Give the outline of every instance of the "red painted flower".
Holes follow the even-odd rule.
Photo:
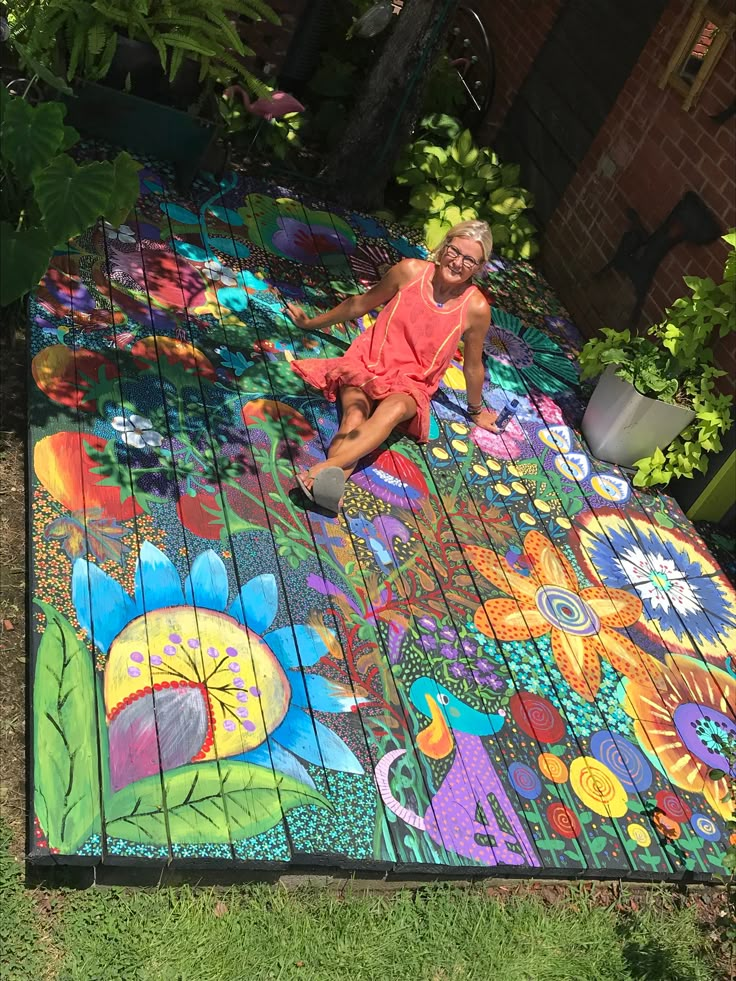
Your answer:
[[[581,831],[581,825],[575,813],[569,808],[558,802],[549,805],[546,812],[547,818],[554,832],[566,838],[571,839],[577,838]]]
[[[56,344],[42,349],[34,358],[32,364],[32,375],[39,389],[56,403],[89,412],[96,411],[96,400],[87,400],[86,395],[103,375],[108,381],[119,375],[117,367],[101,354],[84,349],[74,351],[62,344]]]
[[[692,810],[686,803],[671,790],[662,790],[657,793],[656,798],[657,807],[668,817],[680,824],[686,823],[692,815]]]
[[[164,360],[173,366],[181,366],[186,372],[198,375],[211,381],[216,381],[216,373],[215,369],[207,357],[197,348],[193,344],[165,336],[149,336],[136,341],[131,350],[139,366],[143,368],[158,364],[159,360]]]
[[[89,511],[98,507],[104,516],[122,521],[142,512],[132,497],[121,501],[121,487],[102,483],[106,478],[91,471],[98,465],[89,452],[106,448],[106,441],[98,436],[76,432],[59,432],[41,439],[34,448],[34,468],[38,480],[53,498],[72,512]]]
[[[196,496],[182,495],[177,503],[177,512],[183,526],[188,530],[199,537],[210,540],[219,540],[223,526],[222,519],[222,512],[219,496],[202,492],[198,492]]]
[[[555,743],[561,740],[565,734],[565,723],[557,709],[547,699],[529,692],[520,692],[510,698],[510,709],[515,720],[521,729],[528,735],[540,742],[549,743]]]
[[[249,401],[242,409],[242,417],[245,425],[260,428],[264,422],[279,423],[283,428],[283,438],[287,440],[298,439],[304,441],[308,441],[315,437],[315,430],[304,416],[292,407],[279,401],[264,399]]]
[[[393,449],[381,451],[364,469],[359,469],[352,478],[356,484],[387,503],[406,508],[412,503],[428,496],[429,490],[424,476],[418,466],[401,453]]]

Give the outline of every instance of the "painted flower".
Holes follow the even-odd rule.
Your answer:
[[[541,782],[538,775],[528,765],[518,762],[513,762],[508,769],[508,773],[512,784],[519,795],[527,799],[536,799],[541,793],[542,789]]]
[[[633,720],[634,733],[642,749],[653,764],[664,772],[674,786],[692,793],[702,793],[714,809],[726,818],[730,817],[730,803],[723,801],[730,789],[727,776],[714,782],[710,777],[710,771],[718,769],[728,773],[729,761],[736,746],[736,720],[733,709],[736,704],[736,679],[713,665],[682,655],[668,655],[665,660],[665,671],[658,680],[656,692],[633,679],[626,685],[623,706]]]
[[[525,733],[540,742],[555,743],[565,737],[565,724],[558,710],[546,699],[530,692],[523,691],[512,696],[509,707],[516,722]]]
[[[692,814],[692,809],[676,794],[670,789],[665,789],[658,792],[655,799],[658,808],[669,817],[681,824],[688,822]]]
[[[122,499],[121,487],[105,483],[105,476],[95,472],[99,464],[93,454],[105,452],[107,442],[100,437],[90,434],[62,431],[45,437],[37,442],[33,449],[33,461],[36,477],[43,488],[58,502],[71,512],[89,512],[96,509],[107,518],[122,520],[141,513],[141,509],[132,496]]]
[[[505,389],[524,394],[532,387],[548,395],[565,392],[578,383],[577,372],[572,361],[568,358],[558,344],[537,328],[526,326],[516,317],[494,306],[492,314],[492,324],[483,347],[488,358],[488,366],[491,383]]]
[[[558,802],[553,802],[548,807],[546,812],[547,818],[554,832],[565,838],[572,839],[577,838],[581,832],[581,827],[580,822],[575,813],[568,807]]]
[[[114,416],[111,421],[112,428],[120,434],[120,438],[126,445],[140,449],[148,447],[160,447],[164,441],[162,435],[154,430],[152,422],[148,418],[135,414],[130,414],[127,418],[123,416]]]
[[[538,758],[538,764],[540,771],[545,778],[556,784],[562,784],[567,781],[569,774],[566,764],[557,756],[551,753],[541,753]]]
[[[721,830],[713,820],[706,815],[701,813],[691,815],[690,824],[697,835],[705,840],[713,842],[720,840],[721,836]]]
[[[346,257],[354,251],[356,243],[355,232],[345,220],[335,213],[308,208],[298,201],[289,197],[273,198],[267,195],[254,193],[247,196],[240,213],[248,229],[250,240],[262,243],[263,248],[277,255],[306,265],[347,266]]]
[[[362,286],[370,288],[382,279],[393,263],[389,251],[381,244],[370,243],[358,245],[355,251],[350,257],[349,262],[356,279]]]
[[[105,381],[110,381],[119,375],[118,368],[109,360],[99,353],[82,348],[72,350],[64,344],[55,344],[44,348],[34,356],[31,368],[37,387],[56,403],[87,412],[96,411],[97,403],[92,393],[99,384]]]
[[[647,848],[651,843],[651,835],[647,829],[642,825],[638,823],[631,823],[627,828],[627,833],[630,839],[637,845],[643,848]]]
[[[358,470],[353,477],[353,482],[358,486],[368,491],[386,503],[406,508],[428,496],[429,490],[424,476],[419,467],[397,450],[383,450],[363,468]]]
[[[136,240],[135,234],[132,228],[126,224],[121,224],[117,228],[105,220],[103,220],[103,226],[105,237],[110,241],[116,241],[125,244],[133,244]]]
[[[236,273],[231,269],[222,265],[217,259],[209,259],[202,266],[201,271],[204,276],[213,283],[220,282],[223,286],[234,287],[238,282]]]
[[[199,376],[213,382],[217,379],[215,368],[203,352],[191,343],[166,336],[160,335],[144,337],[136,341],[131,350],[138,367],[159,373],[159,361],[165,361],[169,368],[180,370],[195,377]]]
[[[660,837],[666,841],[675,841],[681,837],[682,831],[679,823],[671,818],[660,810],[655,810],[651,821]]]
[[[497,396],[492,392],[487,398],[493,408],[498,411],[506,405],[509,398],[519,398],[521,412],[517,411],[501,434],[495,434],[474,426],[470,437],[483,453],[495,459],[515,460],[534,455],[537,449],[531,445],[532,433],[538,427],[542,417],[545,423],[551,426],[562,426],[564,419],[561,409],[553,399],[545,395],[537,395],[534,401],[509,391]],[[532,426],[531,430],[527,431],[527,426]]]
[[[610,768],[628,791],[642,793],[649,789],[652,782],[653,774],[646,760],[638,749],[631,744],[623,735],[606,730],[602,730],[593,734],[590,743],[590,754]]]
[[[596,587],[581,588],[571,564],[552,543],[539,532],[529,531],[524,540],[524,552],[531,570],[528,576],[515,572],[491,550],[469,545],[466,550],[478,571],[497,588],[512,596],[487,600],[475,613],[475,623],[479,631],[489,637],[501,641],[521,641],[549,634],[553,656],[565,680],[580,697],[590,702],[594,700],[601,683],[601,658],[606,658],[618,672],[635,679],[643,686],[650,685],[660,669],[659,663],[614,628],[629,627],[637,621],[641,613],[641,601],[621,590]]]
[[[226,566],[215,552],[208,550],[197,556],[183,585],[171,560],[150,542],[143,542],[136,565],[133,596],[95,564],[80,558],[73,565],[72,596],[78,621],[96,648],[105,655],[104,700],[109,733],[111,780],[115,789],[154,773],[195,761],[232,757],[275,768],[314,786],[298,757],[316,765],[361,774],[362,765],[340,737],[311,713],[349,713],[359,701],[347,686],[302,669],[313,667],[329,651],[322,633],[304,624],[272,629],[279,602],[275,577],[266,573],[247,582],[231,600]]]
[[[603,764],[591,757],[582,756],[574,759],[570,767],[570,783],[574,792],[587,808],[600,815],[615,818],[621,818],[628,810],[628,799],[627,794],[618,778]]]
[[[645,517],[633,515],[622,516],[618,511],[595,511],[580,517],[580,558],[587,575],[593,574],[611,588],[634,591],[643,604],[642,626],[652,641],[684,653],[692,653],[691,638],[702,654],[722,658],[736,649],[736,593],[704,547],[678,530],[655,526]]]

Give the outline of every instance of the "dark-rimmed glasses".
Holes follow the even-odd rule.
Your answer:
[[[447,244],[444,250],[447,257],[452,261],[459,259],[462,259],[462,265],[465,270],[471,270],[480,265],[481,261],[463,253],[457,247]]]

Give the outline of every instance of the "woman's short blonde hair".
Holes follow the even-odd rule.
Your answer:
[[[484,263],[489,260],[493,247],[493,242],[491,230],[487,223],[481,220],[467,220],[459,223],[449,229],[440,243],[430,254],[430,261],[437,261],[444,248],[455,238],[463,238],[477,242],[481,245]]]

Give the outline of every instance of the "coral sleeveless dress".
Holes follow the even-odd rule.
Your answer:
[[[431,277],[434,265],[429,263],[419,277],[400,289],[381,311],[374,325],[359,336],[341,357],[328,359],[309,359],[290,362],[292,369],[310,385],[320,390],[331,401],[336,401],[341,386],[358,386],[372,399],[379,401],[394,393],[409,394],[417,403],[417,414],[401,428],[420,442],[427,442],[430,422],[430,402],[455,353],[464,329],[466,307],[478,287],[471,286],[458,298],[440,307],[433,301]]]

